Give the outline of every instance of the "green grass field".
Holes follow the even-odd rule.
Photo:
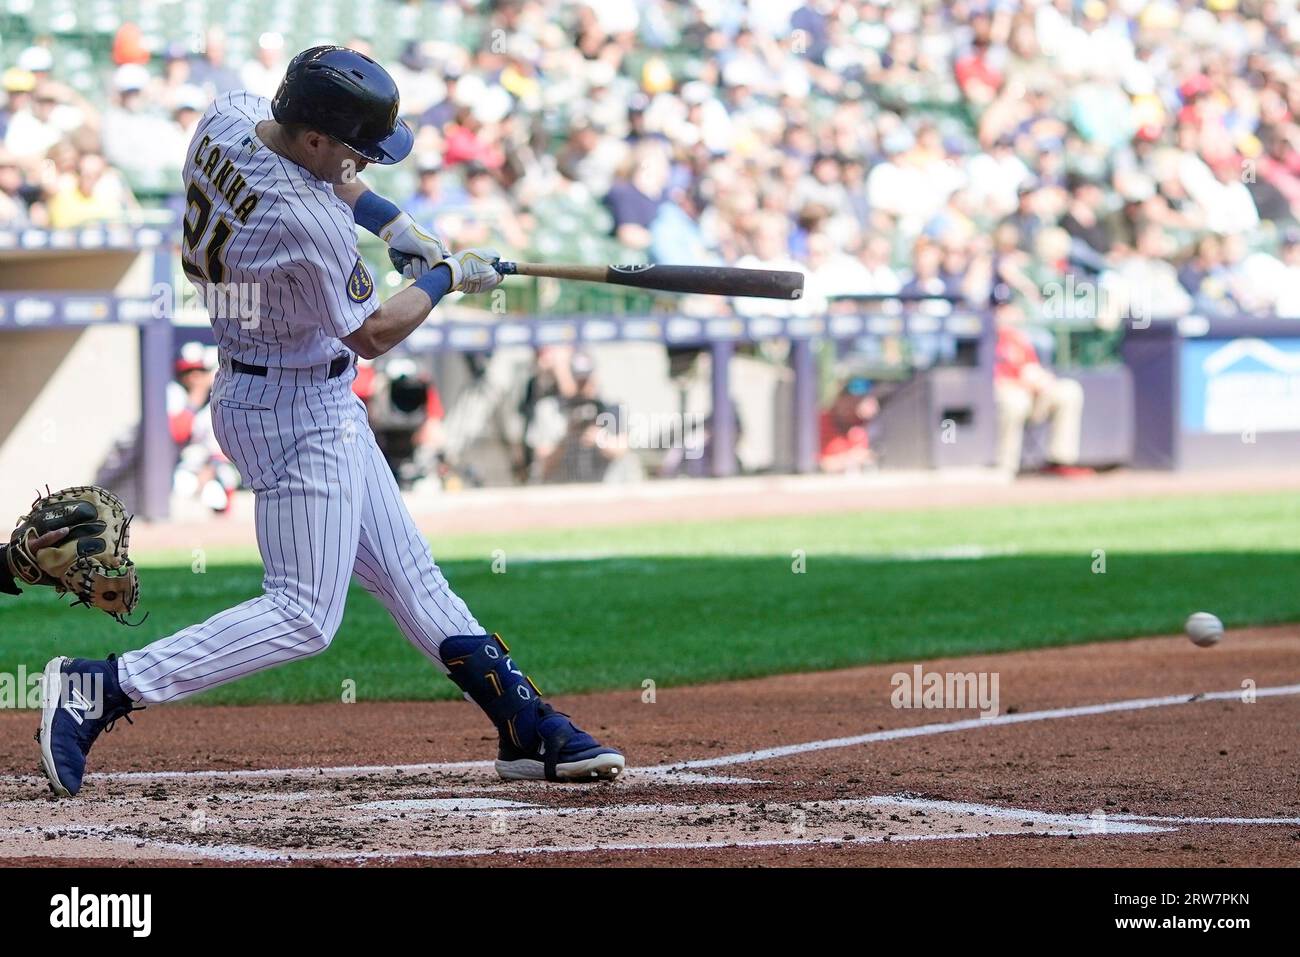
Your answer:
[[[666,685],[1175,632],[1191,610],[1213,610],[1231,627],[1300,620],[1300,499],[1290,495],[1233,495],[1064,505],[901,511],[447,538],[434,544],[447,577],[488,629],[500,631],[546,693],[640,687],[645,678]],[[38,669],[54,653],[96,656],[137,647],[259,593],[261,565],[251,549],[210,554],[204,574],[192,573],[190,552],[141,555],[145,624],[137,630],[121,628],[99,613],[61,607],[46,589],[0,602],[0,672]],[[208,704],[337,700],[351,678],[358,700],[451,698],[456,692],[404,639],[379,604],[355,586],[341,632],[324,655],[259,674],[194,699]]]

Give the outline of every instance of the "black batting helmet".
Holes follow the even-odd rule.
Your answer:
[[[306,49],[292,59],[272,103],[273,115],[278,122],[303,124],[334,138],[370,161],[386,165],[399,162],[409,154],[413,143],[413,134],[409,126],[398,118],[399,94],[395,83],[387,71],[375,61],[360,53],[343,47],[324,45]]]

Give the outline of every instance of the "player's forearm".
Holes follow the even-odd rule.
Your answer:
[[[440,264],[406,289],[390,298],[377,310],[369,316],[358,330],[342,340],[344,344],[364,358],[372,359],[384,354],[403,341],[427,318],[430,312],[452,286],[452,272],[449,266]]]
[[[333,188],[337,196],[355,210],[356,203],[363,194],[371,191],[358,177],[348,182],[334,184]]]
[[[336,195],[352,208],[354,220],[357,224],[373,234],[389,241],[384,233],[402,214],[400,208],[395,204],[374,192],[358,179],[336,185],[334,187]]]
[[[417,258],[423,265],[417,270],[404,272],[409,278],[448,258],[449,251],[442,241],[419,226],[409,214],[402,211],[392,202],[371,191],[358,181],[335,185],[336,194],[352,207],[355,223],[373,233],[395,250]]]
[[[21,594],[21,590],[17,587],[8,562],[7,551],[8,545],[0,545],[0,593],[15,595]]]

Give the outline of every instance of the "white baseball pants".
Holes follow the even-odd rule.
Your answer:
[[[234,462],[254,494],[258,544],[265,570],[264,594],[119,658],[121,688],[135,701],[158,703],[178,700],[255,672],[325,651],[339,628],[352,575],[384,604],[405,636],[445,673],[437,651],[444,636],[484,633],[462,600],[451,590],[399,496],[398,486],[369,428],[364,405],[351,391],[352,371],[328,380],[323,370],[291,372],[270,369],[266,377],[231,372],[223,363],[212,397],[214,431],[223,450]]]

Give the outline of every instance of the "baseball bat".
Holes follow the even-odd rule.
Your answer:
[[[503,275],[523,275],[612,284],[671,292],[793,300],[801,298],[804,285],[802,273],[791,271],[707,266],[673,265],[582,265],[516,262],[496,260],[493,266]],[[400,271],[413,256],[390,248],[389,255],[394,267]]]

